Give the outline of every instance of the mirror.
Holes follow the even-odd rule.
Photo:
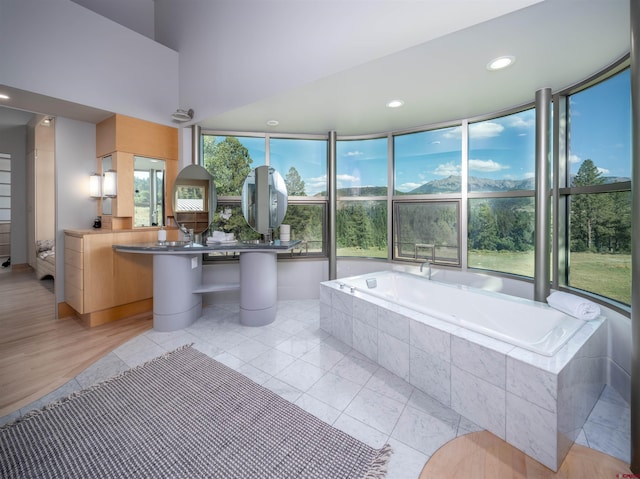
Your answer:
[[[137,156],[134,156],[134,227],[164,226],[165,210],[165,161]]]
[[[242,192],[242,208],[245,219],[251,228],[262,235],[270,235],[274,229],[280,226],[286,214],[288,197],[286,185],[282,177],[274,168],[266,166],[260,166],[251,171],[245,180]]]
[[[217,203],[216,191],[213,178],[207,170],[199,165],[189,165],[181,170],[176,179],[173,190],[173,208],[174,218],[178,225],[193,230],[195,234],[200,234],[207,230],[213,218]]]

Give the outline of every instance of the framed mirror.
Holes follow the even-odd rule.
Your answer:
[[[165,210],[165,161],[156,159],[134,156],[134,227],[160,226],[164,226]]]
[[[244,181],[242,193],[242,209],[245,219],[251,228],[260,234],[267,235],[280,226],[286,214],[288,199],[287,188],[283,178],[273,167],[261,166],[252,170]]]
[[[193,230],[195,234],[200,234],[206,231],[213,218],[217,203],[216,189],[213,178],[207,170],[199,165],[189,165],[180,171],[174,184],[173,193],[173,208],[174,218],[178,225]]]

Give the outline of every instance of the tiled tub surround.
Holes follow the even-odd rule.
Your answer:
[[[322,329],[455,411],[495,434],[556,472],[580,431],[605,386],[606,332],[603,319],[586,322],[555,355],[547,357],[426,315],[392,302],[341,286],[348,279],[322,282],[320,296],[320,325]],[[473,302],[473,293],[461,291],[458,301]],[[509,314],[505,309],[494,313]]]

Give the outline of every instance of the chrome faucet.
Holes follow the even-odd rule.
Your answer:
[[[189,243],[191,246],[193,243],[193,230],[187,229],[184,224],[180,226],[179,230],[185,235],[186,239]]]
[[[431,260],[426,260],[425,262],[421,263],[420,267],[420,271],[422,274],[424,265],[427,264],[428,266],[428,279],[431,280],[432,266],[431,268],[432,263]]]

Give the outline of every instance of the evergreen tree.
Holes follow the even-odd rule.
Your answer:
[[[305,189],[305,184],[295,167],[291,166],[289,170],[285,177],[285,183],[287,187],[288,196],[306,196]]]
[[[606,207],[606,200],[605,196],[597,194],[580,194],[572,196],[570,217],[571,223],[571,251],[596,251],[596,233],[605,234],[604,225],[605,220],[602,215],[603,211]],[[573,181],[573,187],[586,186],[602,184],[604,180],[601,178],[601,174],[591,159],[587,159],[581,165]]]
[[[244,147],[236,137],[229,136],[224,138],[224,140],[216,143],[216,137],[210,136],[204,136],[203,146],[204,166],[212,175],[214,178],[217,194],[221,196],[240,196],[242,192],[242,187],[247,176],[251,170],[252,160],[246,147]]]

